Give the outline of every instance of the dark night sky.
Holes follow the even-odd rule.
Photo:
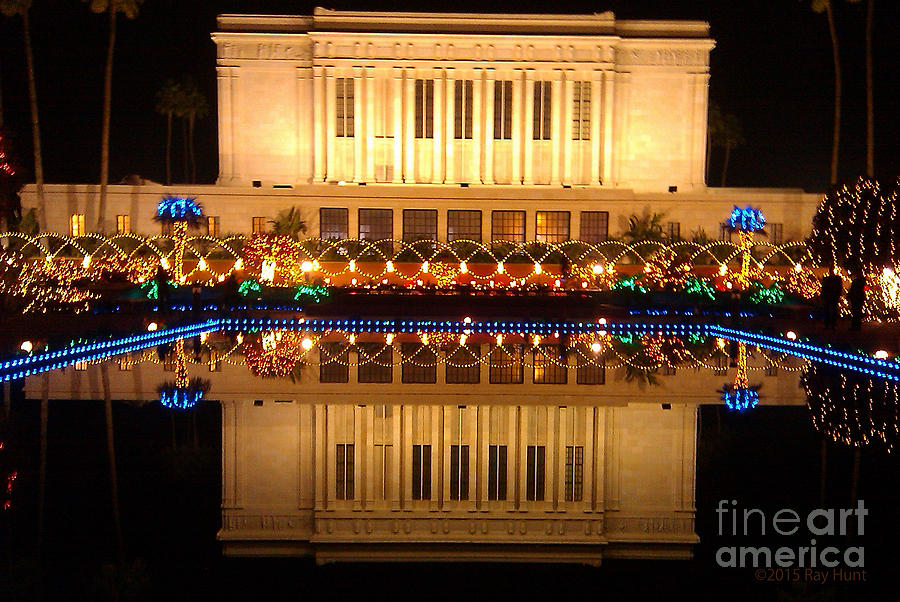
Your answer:
[[[727,184],[737,186],[791,186],[819,192],[825,188],[830,154],[832,95],[831,49],[825,17],[811,13],[807,4],[791,0],[763,0],[751,3],[734,3],[717,0],[614,0],[599,4],[566,0],[549,5],[531,0],[489,4],[471,2],[381,3],[362,0],[327,4],[334,9],[588,13],[612,10],[622,19],[696,19],[709,21],[717,44],[711,59],[711,97],[741,120],[747,144],[733,153]],[[110,178],[113,183],[132,172],[161,182],[164,177],[165,120],[154,112],[155,93],[165,79],[191,73],[215,107],[215,50],[208,34],[215,30],[215,15],[222,13],[309,13],[315,3],[282,1],[202,0],[147,0],[135,22],[120,18],[114,80]],[[43,138],[45,175],[48,182],[93,182],[98,179],[103,65],[107,38],[106,19],[90,13],[78,0],[35,0],[32,15]],[[900,77],[897,73],[900,2],[876,0],[875,50],[876,172],[882,178],[900,174]],[[840,178],[850,178],[865,168],[865,108],[862,5],[838,4],[844,70],[844,102]],[[0,62],[5,122],[18,136],[22,150],[30,154],[30,138],[19,19],[1,18],[0,23]],[[198,125],[198,176],[201,182],[213,182],[217,169],[215,117],[211,115]],[[176,180],[180,179],[180,157],[177,153],[172,162]],[[711,181],[718,182],[716,156]]]

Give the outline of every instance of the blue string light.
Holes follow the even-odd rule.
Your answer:
[[[197,220],[202,217],[202,208],[196,201],[196,197],[188,197],[166,196],[158,203],[156,219],[162,221],[192,221]]]
[[[765,218],[760,210],[749,206],[742,208],[735,206],[730,215],[728,221],[729,227],[733,230],[748,232],[755,232],[763,229],[766,222]]]

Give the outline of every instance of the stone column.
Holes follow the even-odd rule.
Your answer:
[[[323,180],[336,179],[340,176],[335,161],[335,141],[336,131],[335,124],[336,118],[335,103],[336,83],[333,67],[326,67],[325,72],[325,114],[324,118],[325,122],[325,158],[324,162],[325,170],[325,174]]]
[[[523,141],[526,134],[525,122],[526,120],[524,108],[525,107],[524,70],[517,69],[513,78],[512,93],[512,144],[512,155],[511,184],[522,184],[522,169]]]
[[[605,105],[603,94],[603,71],[593,70],[591,81],[591,110],[590,114],[591,126],[590,134],[591,138],[590,146],[591,150],[590,157],[590,174],[589,184],[595,185],[601,182],[601,167],[603,160],[602,149],[606,147],[602,143],[602,114],[601,110]]]
[[[308,183],[309,171],[309,151],[313,149],[309,145],[309,129],[303,115],[308,106],[309,93],[309,82],[312,76],[312,71],[310,67],[299,67],[295,70],[297,75],[295,102],[295,174],[294,178],[296,182]]]
[[[234,112],[233,83],[233,74],[237,73],[239,67],[216,67],[217,77],[218,107],[219,149],[219,169],[218,184],[230,184],[234,178],[234,133],[233,122],[235,118]]]
[[[520,451],[522,447],[519,429],[519,406],[512,406],[507,409],[508,415],[507,487],[507,501],[506,505],[507,511],[513,512],[518,510],[520,496],[524,494],[524,488],[520,489],[516,485],[520,483],[524,484],[524,476],[525,468],[522,462],[523,452]]]
[[[357,405],[352,406],[353,420],[354,462],[354,493],[352,506],[354,511],[358,511],[362,509],[365,496],[363,473],[364,452],[366,441],[364,438],[364,429],[363,414],[365,406]]]
[[[397,184],[402,183],[403,179],[403,143],[404,139],[403,132],[403,69],[398,67],[394,67],[392,73],[393,73],[392,86],[392,112],[393,134],[393,174],[392,183]]]
[[[443,137],[445,113],[442,103],[444,96],[444,87],[443,70],[434,68],[433,73],[434,88],[433,97],[433,139],[432,174],[431,183],[443,183],[443,147],[444,141]]]
[[[314,417],[315,425],[314,486],[315,511],[322,511],[326,509],[327,485],[327,470],[328,464],[326,460],[327,456],[326,423],[326,404],[316,403],[314,409],[315,413]]]
[[[313,120],[313,166],[314,170],[313,179],[317,183],[325,180],[325,115],[326,101],[324,68],[316,66],[313,70],[313,99],[312,104]]]
[[[335,423],[338,415],[335,411],[335,406],[325,406],[325,430],[326,434],[324,444],[326,451],[326,461],[323,468],[326,487],[326,496],[324,502],[325,509],[329,509],[332,500],[336,499],[336,474],[331,474],[330,471],[335,469],[336,465],[335,460],[335,446],[336,442],[335,433]]]
[[[628,121],[627,114],[629,106],[630,87],[631,73],[616,73],[615,80],[614,101],[612,105],[613,115],[613,135],[614,145],[612,161],[612,185],[618,185],[622,180],[623,158],[628,151]]]
[[[693,95],[692,104],[693,116],[691,134],[691,183],[696,186],[705,186],[705,168],[708,119],[708,95],[709,73],[700,73],[691,75],[693,82]]]
[[[481,181],[485,184],[494,184],[493,172],[494,156],[493,150],[494,122],[494,105],[495,69],[486,69],[483,93],[484,103],[483,158],[483,168],[481,174]]]
[[[401,455],[405,454],[406,446],[401,437],[404,427],[408,428],[405,423],[405,418],[402,412],[403,406],[395,404],[391,407],[392,414],[391,423],[391,434],[392,450],[390,472],[391,480],[387,488],[390,502],[390,507],[392,511],[398,511],[401,507],[401,485],[402,481],[401,464]]]
[[[364,509],[370,511],[374,509],[376,496],[375,487],[376,481],[374,472],[375,468],[374,459],[376,436],[375,438],[374,415],[375,405],[370,403],[360,408],[365,426],[365,440],[363,444],[365,452],[365,471],[364,475],[365,487],[365,496]],[[386,467],[382,465],[383,472]]]
[[[588,407],[581,409],[584,417],[583,421],[585,432],[584,458],[583,475],[583,511],[588,513],[593,511],[594,488],[595,457],[594,441],[596,436],[595,423],[596,419],[595,414],[595,408]]]
[[[614,130],[615,122],[614,117],[616,109],[615,104],[615,95],[616,80],[615,73],[611,71],[603,71],[602,122],[602,168],[600,176],[603,184],[607,186],[614,186],[613,165],[615,158],[614,139]]]
[[[450,463],[450,446],[459,443],[459,438],[452,438],[452,424],[458,421],[458,416],[459,410],[454,406],[441,406],[442,425],[443,441],[440,449],[442,469],[442,481],[443,485],[442,489],[441,508],[444,511],[450,511],[450,480],[452,467]]]
[[[482,511],[488,511],[490,505],[489,498],[489,457],[491,416],[493,411],[502,411],[501,407],[493,408],[487,405],[478,405],[477,410],[477,426],[479,439],[477,443],[478,455],[477,464],[478,468],[477,483],[477,492],[478,502],[477,507]]]
[[[563,155],[562,113],[565,102],[564,88],[562,78],[564,73],[560,70],[554,70],[552,75],[551,92],[551,149],[550,158],[551,162],[550,177],[550,183],[557,186],[561,184],[561,161],[570,161],[572,158],[570,154]]]
[[[483,173],[481,167],[481,161],[483,149],[483,121],[484,117],[483,104],[483,69],[474,69],[472,101],[472,134],[470,155],[467,162],[462,168],[463,172],[460,176],[460,181],[477,183],[483,181]]]
[[[474,513],[477,509],[477,495],[478,489],[477,477],[478,473],[477,468],[481,459],[480,449],[478,445],[478,438],[477,423],[479,415],[479,408],[476,406],[468,406],[463,412],[466,435],[464,440],[467,445],[469,450],[468,475],[468,510]]]
[[[364,153],[368,150],[364,146],[366,140],[368,120],[365,115],[366,107],[366,97],[364,71],[361,67],[353,67],[354,95],[354,117],[353,146],[353,182],[365,182]]]
[[[432,452],[431,463],[431,497],[429,507],[431,511],[438,511],[440,508],[443,459],[444,454],[443,447],[442,419],[443,411],[442,406],[436,405],[429,407],[423,406],[422,411],[431,411],[431,436],[430,440]]]
[[[547,409],[546,425],[547,431],[545,459],[545,482],[544,501],[540,506],[543,511],[550,512],[555,509],[557,499],[556,476],[558,472],[559,456],[558,452],[560,408],[556,406]]]
[[[376,98],[375,87],[375,69],[371,67],[365,68],[365,94],[364,98],[365,116],[364,126],[365,138],[365,144],[364,148],[365,152],[365,181],[370,182],[375,182],[375,159],[376,155],[375,140],[375,122],[374,115],[375,103],[384,100],[381,98]]]
[[[556,460],[554,467],[556,477],[554,506],[558,513],[567,511],[565,484],[565,473],[566,447],[570,444],[574,444],[574,440],[570,441],[567,436],[570,431],[570,426],[574,419],[575,408],[559,407],[557,410],[557,426],[558,442],[556,450]],[[574,453],[573,455],[573,484],[574,482]]]
[[[448,68],[446,71],[446,78],[444,86],[445,122],[443,130],[445,134],[445,157],[444,159],[445,171],[444,183],[456,183],[454,155],[455,136],[455,102],[456,82],[454,68]]]
[[[404,118],[405,126],[403,134],[404,157],[403,180],[406,184],[416,182],[415,171],[415,112],[415,70],[411,68],[405,69],[406,77],[404,84],[405,95],[404,110]]]
[[[527,447],[529,440],[525,431],[529,412],[535,411],[533,407],[521,406],[516,407],[517,416],[516,429],[518,464],[518,485],[516,509],[521,512],[527,511],[529,503],[527,499],[527,481],[528,477],[527,468]]]
[[[533,69],[526,69],[525,74],[524,99],[524,110],[523,123],[524,127],[523,140],[524,148],[522,182],[525,186],[533,184],[533,143],[534,133],[533,129],[534,113],[534,102],[535,74]]]
[[[402,419],[401,426],[402,446],[397,456],[402,456],[402,461],[398,475],[398,479],[401,485],[400,489],[402,493],[402,509],[407,511],[412,509],[411,489],[410,485],[412,476],[412,451],[413,439],[412,437],[414,428],[412,406],[403,404],[400,408]]]

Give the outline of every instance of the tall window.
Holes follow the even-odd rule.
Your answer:
[[[545,446],[533,445],[528,445],[526,452],[526,501],[544,501],[545,474]]]
[[[570,213],[566,211],[536,211],[536,240],[551,243],[557,243],[569,240],[570,222]]]
[[[517,384],[523,382],[524,356],[522,345],[508,345],[504,346],[494,346],[490,352],[489,361],[489,379],[491,384]]]
[[[719,235],[720,241],[725,241],[732,242],[732,231],[728,222],[724,222],[720,224],[720,230]]]
[[[500,241],[525,242],[525,211],[492,211],[492,241]]]
[[[209,355],[208,368],[209,372],[222,372],[222,357],[220,351],[216,349],[209,349]]]
[[[402,383],[436,383],[437,360],[435,352],[431,347],[418,343],[403,343],[401,346],[402,356]]]
[[[533,119],[533,140],[551,140],[551,81],[534,81],[534,88]]]
[[[358,360],[358,383],[388,383],[392,382],[393,347],[379,343],[357,343],[359,355]]]
[[[412,454],[412,477],[411,496],[413,500],[431,500],[431,445],[413,445]]]
[[[252,217],[252,234],[260,234],[265,232],[266,222],[266,217]]]
[[[118,234],[126,234],[131,232],[130,221],[130,216],[126,214],[121,214],[116,216],[117,224],[117,228],[116,230]]]
[[[493,135],[495,139],[511,139],[512,121],[512,81],[496,81],[494,85],[494,122]]]
[[[565,485],[565,501],[582,501],[583,497],[583,446],[566,446]]]
[[[469,445],[450,445],[450,500],[467,500],[469,491]]]
[[[217,216],[207,216],[206,221],[207,231],[207,235],[212,237],[216,237],[220,236],[220,218]]]
[[[783,223],[774,223],[770,222],[767,226],[768,231],[770,240],[772,244],[783,244]]]
[[[600,385],[605,384],[605,366],[604,359],[598,354],[593,353],[587,345],[579,345],[578,362],[576,370],[576,383],[580,385]]]
[[[133,366],[134,360],[132,354],[129,352],[119,357],[118,359],[119,371],[131,371]]]
[[[469,344],[457,348],[451,353],[447,355],[446,362],[446,367],[445,380],[447,384],[475,384],[480,382],[480,349],[478,344]]]
[[[85,234],[85,214],[76,213],[71,215],[70,222],[70,235],[73,237],[81,236]]]
[[[574,82],[573,86],[572,127],[572,140],[590,140],[591,82],[584,81],[582,82]]]
[[[324,239],[333,239],[337,240],[349,238],[349,212],[347,208],[320,208],[320,237]]]
[[[354,444],[336,444],[336,451],[335,467],[336,473],[336,499],[341,500],[354,500]]]
[[[403,241],[410,242],[421,240],[437,240],[437,211],[424,209],[403,209]]]
[[[359,209],[359,238],[366,240],[384,240],[393,238],[393,217],[391,209]]]
[[[581,241],[589,243],[595,243],[607,241],[608,236],[608,231],[609,213],[604,211],[581,211],[580,238]]]
[[[488,500],[506,500],[507,494],[507,445],[490,445],[488,451]]]
[[[567,381],[567,358],[560,346],[552,345],[541,346],[533,349],[533,382],[536,384],[565,384]]]
[[[455,80],[454,111],[454,139],[472,139],[473,109],[473,80]]]
[[[351,78],[336,78],[336,131],[335,135],[338,137],[354,137],[354,80]]]
[[[448,227],[447,238],[448,242],[461,239],[481,242],[481,225],[482,215],[480,210],[449,210],[447,215],[448,217]]]
[[[393,127],[393,97],[392,90],[393,80],[388,78],[381,79],[377,78],[374,81],[374,136],[377,138],[390,138],[394,136]]]
[[[349,382],[349,345],[338,342],[326,342],[319,345],[320,360],[319,361],[320,371],[319,380],[323,383],[345,383]]]
[[[680,226],[680,222],[667,222],[666,229],[667,238],[671,241],[681,241]]]
[[[434,80],[429,80],[417,79],[415,82],[415,138],[433,138]]]

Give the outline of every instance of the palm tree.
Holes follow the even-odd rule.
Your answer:
[[[37,201],[38,207],[38,221],[41,231],[47,231],[44,191],[43,187],[44,183],[40,137],[40,130],[33,55],[30,32],[29,10],[31,6],[31,0],[0,0],[0,12],[7,16],[20,15],[22,19],[30,108],[32,127],[35,179]]]
[[[268,221],[273,227],[273,234],[286,235],[292,238],[299,239],[301,233],[306,233],[307,229],[307,225],[302,218],[300,209],[295,207],[283,210],[278,214],[274,220]]]
[[[834,103],[833,126],[832,153],[830,168],[830,184],[837,184],[841,117],[842,83],[839,49],[833,6],[831,0],[810,0],[812,10],[817,14],[825,13],[827,19],[832,45],[834,76]]]
[[[109,20],[108,46],[104,77],[104,91],[101,142],[101,160],[100,191],[98,203],[97,229],[102,234],[105,229],[105,218],[107,189],[109,174],[109,143],[112,89],[112,77],[117,15],[121,11],[127,18],[132,19],[136,18],[143,0],[81,0],[88,3],[91,11],[98,14],[107,13]]]
[[[721,123],[719,128],[713,141],[714,145],[723,147],[725,149],[720,186],[724,187],[726,183],[727,170],[732,149],[741,146],[745,143],[740,122],[736,116],[732,114],[723,114],[721,117]]]
[[[867,175],[874,178],[874,121],[873,78],[872,33],[874,10],[874,0],[867,0],[865,35],[866,41],[866,85],[867,119],[866,137],[867,143]]]
[[[206,98],[192,78],[186,77],[183,84],[183,95],[181,99],[181,110],[183,118],[186,119],[187,127],[186,138],[187,154],[189,158],[190,172],[190,183],[196,183],[196,166],[194,148],[194,131],[195,121],[204,117],[209,114],[209,106]]]
[[[115,445],[114,432],[114,425],[108,369],[108,362],[103,362],[100,366],[104,400],[109,470],[113,516],[116,535],[118,558],[121,564],[124,560],[124,545],[119,506]]]
[[[180,97],[182,93],[181,84],[169,78],[163,85],[157,93],[156,98],[157,103],[155,109],[158,114],[164,115],[167,119],[166,156],[165,160],[166,164],[166,184],[170,186],[172,182],[171,171],[171,155],[173,118],[179,110]]]
[[[197,228],[204,217],[202,206],[192,197],[185,197],[165,196],[157,206],[157,212],[153,219],[159,223],[172,226],[175,245],[174,270],[174,277],[176,285],[181,285],[183,261],[187,232],[189,228]]]
[[[662,224],[662,220],[665,215],[664,213],[651,213],[646,209],[642,215],[632,214],[629,218],[629,228],[623,235],[626,241],[634,243],[648,241],[663,241],[666,237]]]
[[[721,108],[715,101],[711,100],[709,104],[707,131],[707,138],[706,159],[705,166],[706,180],[708,183],[710,176],[710,172],[712,149],[714,145],[714,141],[718,139],[722,130],[722,122],[723,120]]]

